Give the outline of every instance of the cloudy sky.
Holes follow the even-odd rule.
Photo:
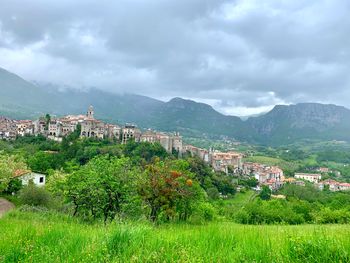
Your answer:
[[[276,104],[285,104],[310,101],[341,104],[350,107],[350,0],[239,0],[235,1],[215,0],[53,0],[0,0],[0,66],[18,74],[26,79],[83,89],[94,87],[114,92],[124,92],[142,94],[166,100],[178,96],[208,103],[221,112],[243,116],[266,111]]]

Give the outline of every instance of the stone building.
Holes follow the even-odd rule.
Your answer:
[[[215,171],[220,171],[224,172],[228,174],[230,169],[234,172],[235,172],[242,168],[242,161],[243,155],[239,153],[235,152],[229,152],[225,153],[221,152],[216,152],[210,151],[209,154],[209,161]]]
[[[17,129],[16,122],[13,120],[8,118],[2,117],[0,117],[0,139],[4,139],[9,140],[15,139],[17,135]]]
[[[173,153],[175,149],[178,153],[180,156],[183,152],[183,145],[182,138],[179,133],[170,134],[162,132],[156,132],[149,129],[150,130],[148,130],[141,134],[140,139],[141,142],[148,142],[152,143],[159,142],[165,150],[169,153]]]
[[[134,140],[137,142],[139,142],[141,137],[141,131],[138,129],[136,125],[132,124],[126,124],[122,129],[122,144],[126,144],[128,140]]]
[[[171,136],[171,138],[173,146],[172,146],[174,150],[178,152],[181,155],[183,151],[183,142],[182,138],[178,132],[175,133],[175,134]]]
[[[39,119],[34,121],[34,135],[42,135],[46,136],[47,134],[47,122],[45,118],[44,117],[40,117]]]
[[[117,125],[110,124],[106,124],[105,127],[105,138],[112,140],[120,141],[121,137],[121,127]]]
[[[183,145],[183,153],[187,153],[191,155],[192,157],[196,156],[202,160],[207,163],[209,163],[209,151],[205,149],[199,148],[192,145]]]
[[[48,137],[49,139],[53,139],[60,138],[62,135],[62,123],[57,119],[56,118],[52,118],[49,122],[48,133]]]
[[[16,122],[16,126],[17,134],[18,136],[33,135],[34,133],[34,126],[33,121],[29,120],[20,120]]]
[[[157,133],[156,132],[149,129],[142,133],[142,134],[140,138],[141,143],[142,142],[145,142],[154,143],[159,141],[157,135]]]
[[[243,174],[248,175],[252,175],[256,178],[260,185],[267,185],[272,190],[278,189],[284,184],[285,180],[283,170],[276,166],[270,166],[258,163],[248,162],[247,162],[242,165],[242,168]]]

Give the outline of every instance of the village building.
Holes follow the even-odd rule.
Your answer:
[[[259,185],[267,185],[271,190],[275,190],[278,189],[283,186],[283,185],[285,181],[283,170],[276,166],[270,166],[258,163],[249,162],[245,162],[242,167],[243,174],[248,175],[253,175],[256,179],[258,181]]]
[[[183,143],[182,138],[179,133],[175,132],[174,134],[168,134],[168,133],[152,131],[150,128],[143,133],[141,134],[140,139],[141,142],[147,142],[152,143],[159,142],[165,150],[169,153],[173,153],[175,149],[180,156],[183,152]]]
[[[20,121],[16,121],[16,131],[18,136],[33,135],[34,133],[34,126],[33,121],[29,120],[18,120]]]
[[[46,119],[44,117],[40,117],[37,121],[36,119],[33,123],[34,125],[34,135],[47,135],[47,129],[48,131],[47,123]]]
[[[93,138],[104,139],[105,137],[105,126],[103,122],[93,119],[88,119],[81,122],[81,137],[86,138]]]
[[[300,179],[308,181],[312,183],[318,183],[321,179],[322,178],[321,174],[316,174],[300,173],[295,173],[294,177],[297,179]]]
[[[294,178],[284,178],[283,181],[285,183],[294,184],[296,181],[296,179]]]
[[[142,135],[140,137],[140,142],[147,142],[152,143],[159,142],[158,137],[156,132],[151,130],[152,129],[149,129],[142,133]]]
[[[49,121],[48,130],[48,134],[47,134],[49,139],[56,140],[61,137],[62,133],[62,124],[58,119],[54,118]]]
[[[18,179],[21,181],[22,185],[27,185],[31,182],[33,182],[35,186],[41,187],[45,185],[46,183],[46,176],[43,174],[33,172],[26,170],[18,170],[14,173],[13,177]]]
[[[134,140],[135,142],[139,142],[140,140],[141,135],[141,131],[138,129],[136,125],[132,124],[126,124],[122,129],[122,144],[126,144],[129,140]]]
[[[16,138],[17,134],[17,128],[16,123],[15,121],[8,118],[2,117],[0,117],[0,139],[11,140]]]
[[[230,171],[232,172],[236,172],[237,170],[242,168],[242,161],[243,155],[239,153],[235,152],[231,152],[223,153],[225,152],[211,151],[213,150],[209,151],[209,159],[210,163],[215,171],[221,171],[226,173],[227,175]]]
[[[105,127],[105,138],[107,138],[111,140],[114,140],[119,141],[121,137],[121,127],[117,125],[110,124],[106,124]]]
[[[209,151],[205,149],[199,148],[192,145],[184,145],[183,148],[183,153],[187,153],[191,155],[192,157],[196,156],[202,160],[207,163],[209,163],[210,160],[209,155]]]
[[[329,180],[321,181],[318,185],[319,189],[322,190],[326,187],[328,186],[330,191],[349,191],[350,189],[350,183],[342,183],[331,179],[327,179]]]
[[[318,172],[323,173],[329,173],[330,171],[330,169],[326,167],[319,167],[317,170]]]

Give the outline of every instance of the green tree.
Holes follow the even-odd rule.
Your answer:
[[[122,216],[127,214],[131,211],[136,211],[140,206],[137,193],[137,183],[140,172],[133,166],[128,158],[117,159],[106,156],[101,156],[93,159],[86,165],[81,167],[78,171],[72,173],[65,178],[64,192],[69,201],[73,203],[75,208],[74,215],[81,215],[90,218],[103,218],[105,222],[109,219],[113,220],[117,215]]]
[[[262,189],[259,195],[259,197],[263,200],[270,200],[271,198],[271,191],[269,187],[264,185],[263,187],[262,185]]]
[[[7,187],[4,191],[4,193],[9,195],[15,193],[15,194],[21,190],[23,186],[22,185],[22,181],[20,179],[16,178],[12,178],[9,183]]]
[[[0,153],[0,193],[4,191],[8,188],[10,182],[14,176],[16,171],[19,170],[27,170],[27,167],[23,160],[17,156],[4,154]]]

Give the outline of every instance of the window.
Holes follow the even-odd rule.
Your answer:
[[[39,180],[40,183],[44,183],[44,177],[40,177]]]

